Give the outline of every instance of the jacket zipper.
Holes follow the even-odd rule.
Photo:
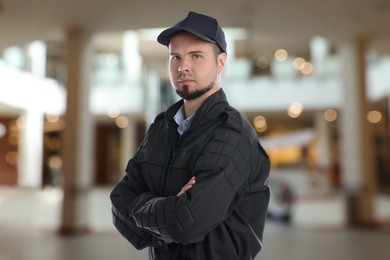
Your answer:
[[[165,195],[165,189],[167,181],[168,175],[169,174],[171,170],[172,164],[176,156],[176,152],[181,143],[182,136],[180,136],[179,139],[176,144],[175,144],[171,142],[171,148],[169,157],[168,162],[165,167],[164,172],[164,178],[162,190],[162,195]],[[171,140],[174,140],[176,138],[171,135],[173,134],[170,130],[168,125],[168,130],[169,138],[171,138]]]

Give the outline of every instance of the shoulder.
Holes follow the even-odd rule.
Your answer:
[[[164,118],[165,120],[165,116],[166,112],[162,112],[156,116],[154,120],[154,123],[157,123],[163,120]]]
[[[234,108],[233,107],[229,107],[225,112],[225,121],[224,128],[229,129],[233,131],[238,133],[242,137],[246,139],[251,143],[258,137],[256,132],[248,120],[242,116],[242,114]]]
[[[240,113],[234,108],[229,106],[224,112],[223,115],[225,117],[224,128],[230,129],[234,131],[240,132],[242,131],[243,123],[242,117]]]

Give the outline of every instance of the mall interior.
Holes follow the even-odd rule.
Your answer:
[[[390,0],[306,0],[290,1],[252,0],[178,1],[90,0],[68,1],[33,0],[0,0],[0,260],[108,260],[147,260],[147,251],[135,249],[113,228],[109,193],[123,175],[127,162],[144,138],[146,131],[156,115],[178,99],[170,83],[167,67],[168,49],[157,43],[156,37],[163,29],[172,25],[192,10],[217,18],[226,34],[228,58],[221,83],[230,104],[239,110],[254,127],[271,160],[270,188],[272,193],[262,250],[255,259],[344,260],[390,260]]]

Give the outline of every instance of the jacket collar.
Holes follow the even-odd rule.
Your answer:
[[[213,120],[217,117],[223,112],[224,112],[229,105],[225,94],[222,88],[212,95],[208,97],[194,115],[193,124],[210,121],[208,120]],[[184,101],[180,100],[168,108],[166,112],[166,119],[169,121],[173,120],[176,113],[184,103]]]

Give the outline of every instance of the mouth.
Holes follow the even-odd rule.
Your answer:
[[[185,78],[180,78],[179,80],[178,78],[178,83],[182,85],[185,85],[189,83],[195,81],[193,79]]]

